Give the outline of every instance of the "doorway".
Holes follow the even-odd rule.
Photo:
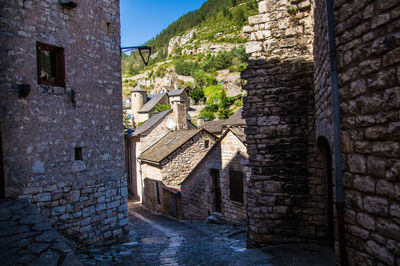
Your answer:
[[[217,212],[221,213],[221,198],[220,179],[220,174],[218,169],[211,169],[210,172],[212,178],[212,182],[214,194],[213,209],[216,213]]]
[[[333,190],[333,180],[332,155],[329,143],[326,138],[320,137],[318,140],[318,145],[324,170],[324,178],[323,182],[326,186],[326,190],[327,214],[327,239],[330,246],[334,248],[335,241],[334,228],[334,213]]]

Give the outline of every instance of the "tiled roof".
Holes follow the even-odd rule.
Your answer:
[[[217,120],[206,122],[200,127],[203,128],[212,133],[220,133],[222,132],[224,127],[233,126],[246,126],[246,121],[242,118],[241,114],[242,112],[242,108],[241,108],[228,119],[226,120]]]
[[[147,92],[139,85],[137,85],[133,91],[134,92]]]
[[[177,96],[181,95],[184,91],[183,89],[179,89],[177,90],[173,90],[168,92],[168,95],[171,96]]]
[[[173,131],[169,133],[164,137],[148,149],[142,153],[139,157],[139,159],[155,163],[159,163],[177,149],[188,141],[204,129],[196,129],[194,130],[185,130]]]
[[[171,91],[175,90],[175,87],[171,86],[164,86],[161,88],[165,88],[167,91]]]
[[[233,114],[230,118],[224,121],[223,125],[226,126],[245,126],[246,124],[245,118],[244,120],[242,117],[242,108],[240,108],[237,112]]]
[[[139,112],[140,113],[142,113],[151,112],[155,107],[162,99],[165,94],[166,93],[161,93],[156,95],[155,94],[152,98],[151,96],[150,102],[149,100],[142,108]]]
[[[230,130],[244,143],[246,140],[246,136],[244,132],[244,129],[242,128],[238,129],[240,128],[231,128]]]
[[[209,121],[204,123],[201,127],[212,133],[220,133],[222,132],[222,128],[225,121],[226,120],[216,120],[212,121]]]
[[[159,122],[161,122],[166,116],[172,112],[172,109],[170,109],[156,114],[152,116],[137,129],[133,134],[133,136],[138,136],[150,129]]]

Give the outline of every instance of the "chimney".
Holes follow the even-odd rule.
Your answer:
[[[200,115],[197,119],[197,127],[201,127],[204,123],[204,118],[201,116]]]
[[[177,90],[179,89],[178,83],[174,83],[174,87],[176,91]]]
[[[188,129],[187,116],[187,106],[185,102],[186,101],[181,101],[177,100],[172,102],[173,115],[177,126],[177,130],[186,130]]]

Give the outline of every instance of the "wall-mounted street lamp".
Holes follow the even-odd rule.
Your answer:
[[[150,58],[151,52],[151,47],[145,46],[133,46],[131,47],[121,47],[121,53],[123,53],[135,50],[139,50],[139,53],[145,65],[147,66]]]

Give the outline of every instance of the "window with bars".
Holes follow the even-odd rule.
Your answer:
[[[243,174],[241,171],[237,171],[232,169],[229,170],[230,186],[230,198],[231,200],[236,202],[243,203]]]
[[[59,47],[52,45],[39,42],[36,42],[37,56],[37,66],[38,84],[41,84],[51,86],[65,87],[65,70],[64,51],[64,47]]]

